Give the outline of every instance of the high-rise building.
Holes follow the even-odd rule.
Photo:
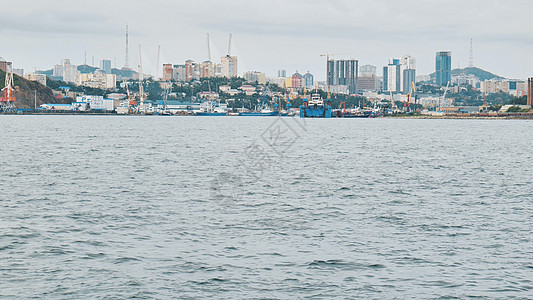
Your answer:
[[[389,59],[388,65],[384,67],[383,76],[383,90],[388,92],[403,93],[408,93],[412,83],[416,82],[416,61],[412,56],[407,55],[397,59]]]
[[[441,86],[446,86],[451,80],[451,52],[447,51],[436,52],[436,70],[435,74],[436,78],[435,84]]]
[[[286,70],[278,70],[278,77],[286,77]]]
[[[329,60],[327,63],[327,84],[330,86],[339,87],[345,87],[345,91],[350,94],[354,94],[357,92],[358,66],[358,60],[352,60]]]
[[[188,81],[192,81],[194,78],[194,65],[195,65],[194,61],[190,60],[187,60],[185,63],[185,80]]]
[[[173,76],[173,68],[172,64],[163,64],[163,69],[162,80],[164,81],[168,81],[172,80]]]
[[[363,65],[359,67],[359,76],[372,76],[372,75],[376,76],[377,74],[377,67],[373,65]]]
[[[111,74],[111,60],[103,59],[101,60],[100,69],[101,69],[103,73],[110,74]]]
[[[54,66],[53,72],[53,76],[56,76],[62,78],[62,80],[66,82],[70,82],[74,83],[76,80],[76,75],[79,73],[76,65],[72,65],[70,61],[70,59],[61,59],[61,64],[57,65]]]
[[[359,67],[359,74],[357,84],[357,88],[360,90],[364,90],[368,91],[377,90],[378,86],[377,83],[377,67],[373,65],[363,65]]]
[[[172,76],[172,80],[177,81],[183,82],[186,81],[186,66],[184,65],[174,65],[173,67]]]
[[[308,88],[312,88],[314,85],[314,76],[308,71],[307,73],[303,75],[303,83],[304,87]]]
[[[403,84],[402,88],[402,92],[405,94],[408,94],[413,83],[416,83],[416,70],[414,69],[405,69],[403,70],[402,79]]]
[[[215,77],[215,64],[214,64],[210,61],[205,61],[201,64],[200,69],[201,67],[200,76],[202,78],[208,78]]]
[[[383,90],[387,92],[400,92],[401,90],[400,79],[401,75],[400,66],[400,59],[390,59],[388,65],[384,67],[383,72]]]
[[[303,84],[303,77],[297,70],[291,77],[292,86],[290,87],[297,89],[301,88],[303,87],[302,82]]]
[[[533,77],[532,77],[527,80],[527,105],[532,106],[533,106]]]
[[[238,75],[238,64],[237,57],[235,56],[226,55],[221,58],[222,70],[222,76],[228,78],[237,77]]]

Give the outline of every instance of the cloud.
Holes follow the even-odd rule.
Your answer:
[[[376,64],[379,70],[388,58],[409,54],[416,57],[420,74],[433,72],[435,51],[447,49],[453,52],[454,62],[467,62],[470,37],[474,39],[476,59],[494,72],[524,77],[533,66],[526,53],[533,51],[533,36],[530,32],[532,22],[528,12],[533,11],[533,2],[526,0],[447,0],[375,0],[371,1],[349,0],[277,0],[265,1],[231,0],[222,1],[214,0],[195,1],[173,0],[155,0],[147,2],[120,0],[67,1],[61,0],[38,1],[18,0],[6,5],[0,23],[0,31],[4,38],[12,42],[0,46],[0,55],[18,61],[25,66],[52,64],[62,58],[69,57],[81,64],[85,50],[96,57],[117,57],[121,62],[124,55],[124,27],[127,22],[130,26],[130,60],[138,55],[137,45],[141,44],[150,57],[155,55],[157,45],[161,45],[167,59],[174,63],[180,63],[189,58],[204,60],[206,55],[205,32],[212,33],[213,48],[226,49],[228,33],[233,33],[241,58],[249,68],[262,68],[271,74],[281,68],[309,69],[320,77],[324,75],[323,61],[318,55],[324,51],[339,52],[351,52],[364,63]],[[32,43],[38,47],[38,53],[20,50]],[[496,50],[500,61],[492,62]],[[518,55],[524,55],[520,61]]]

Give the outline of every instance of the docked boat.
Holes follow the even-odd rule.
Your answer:
[[[324,101],[321,96],[317,93],[311,95],[311,99],[307,102],[305,98],[302,106],[300,106],[300,118],[331,118],[332,114],[331,103],[329,99],[325,105]]]
[[[264,109],[264,110],[257,111],[243,112],[239,113],[240,116],[276,116],[280,115],[280,112],[278,111],[273,111],[268,109]]]
[[[203,103],[202,103],[200,107],[200,111],[195,112],[196,117],[197,116],[223,116],[227,115],[228,111],[227,104],[222,104],[217,102],[213,102],[207,101]]]

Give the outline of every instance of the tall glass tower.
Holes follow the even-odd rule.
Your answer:
[[[451,52],[448,51],[436,52],[436,74],[435,72],[436,78],[436,84],[440,86],[446,86],[451,80]]]

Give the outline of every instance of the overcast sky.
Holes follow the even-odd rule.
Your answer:
[[[0,22],[0,56],[14,63],[14,68],[24,68],[26,73],[38,69],[49,69],[63,58],[70,58],[74,64],[83,64],[86,51],[88,64],[106,57],[119,67],[124,65],[125,24],[130,24],[130,65],[136,68],[139,62],[139,44],[142,45],[144,72],[154,73],[158,45],[161,45],[161,63],[181,64],[187,59],[202,61],[207,59],[206,32],[211,34],[212,61],[219,62],[220,56],[227,53],[229,32],[233,34],[232,54],[239,57],[239,72],[254,70],[265,72],[273,77],[278,69],[286,69],[288,73],[310,71],[320,80],[324,80],[325,60],[320,53],[348,53],[338,58],[356,58],[362,64],[377,65],[379,75],[388,59],[408,54],[417,59],[417,76],[434,72],[435,51],[452,50],[453,68],[468,66],[470,39],[474,40],[475,65],[508,78],[526,78],[533,75],[533,0],[364,0],[277,0],[263,1],[241,0],[152,0],[148,1],[120,0],[45,0],[0,0],[2,11]]]

